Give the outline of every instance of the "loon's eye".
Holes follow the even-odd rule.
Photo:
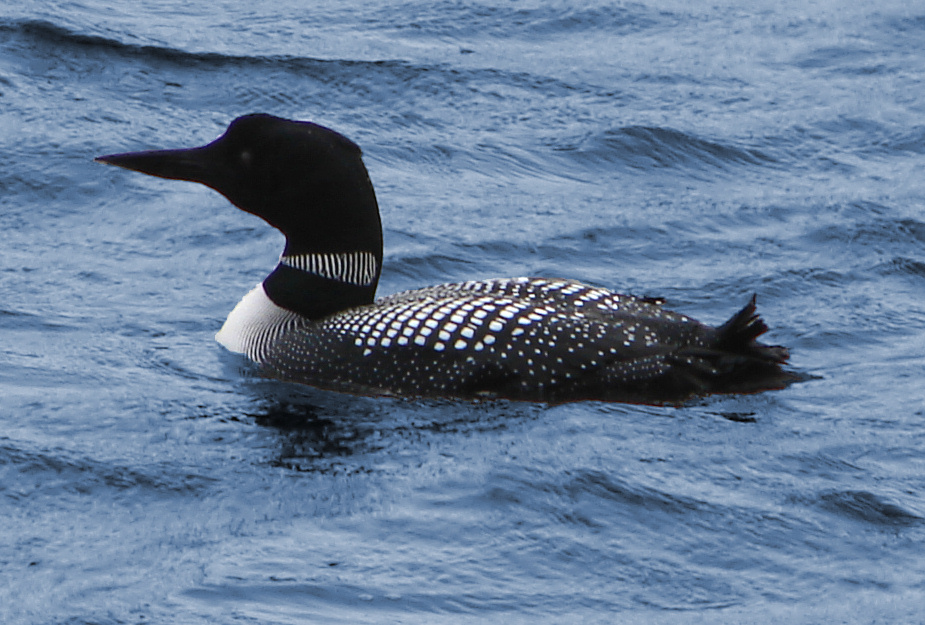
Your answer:
[[[251,151],[247,150],[242,150],[239,155],[240,160],[242,165],[246,167],[250,167],[253,161],[253,155]]]

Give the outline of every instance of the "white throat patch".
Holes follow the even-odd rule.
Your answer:
[[[247,355],[252,360],[258,363],[262,363],[270,346],[282,335],[292,330],[305,321],[301,316],[277,305],[268,297],[261,283],[244,296],[231,312],[215,338],[223,346],[230,351]]]
[[[290,267],[331,279],[362,286],[370,285],[374,281],[377,268],[375,256],[371,253],[363,251],[356,252],[321,254],[305,254],[285,256],[281,256],[280,262]]]

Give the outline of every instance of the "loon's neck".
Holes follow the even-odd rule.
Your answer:
[[[278,306],[308,319],[318,319],[348,308],[373,303],[381,268],[381,249],[376,253],[363,251],[331,253],[295,253],[288,244],[278,265],[263,282],[263,288],[270,300]]]

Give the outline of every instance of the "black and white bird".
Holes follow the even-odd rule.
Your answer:
[[[424,397],[491,398],[552,402],[595,400],[661,404],[679,403],[699,394],[764,391],[785,386],[793,376],[782,368],[789,351],[755,341],[769,329],[755,312],[755,298],[723,325],[714,328],[663,308],[660,300],[627,296],[567,279],[512,278],[444,284],[374,299],[383,260],[382,230],[376,197],[358,146],[340,134],[313,123],[253,113],[234,120],[222,136],[205,146],[187,149],[146,151],[102,156],[95,160],[164,178],[199,182],[216,190],[241,209],[263,219],[287,237],[277,268],[234,307],[216,338],[227,349],[247,355],[269,377],[344,392]]]

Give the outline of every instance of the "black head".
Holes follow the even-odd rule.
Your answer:
[[[251,114],[235,119],[222,136],[205,146],[187,149],[147,151],[100,156],[97,161],[164,178],[200,182],[221,193],[239,208],[262,218],[287,236],[287,253],[369,251],[381,262],[382,234],[376,198],[358,146],[340,134],[314,123],[288,120],[264,114]]]

